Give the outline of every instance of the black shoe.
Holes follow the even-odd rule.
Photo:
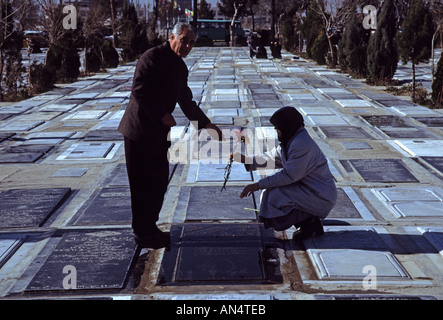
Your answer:
[[[170,233],[168,232],[163,232],[159,230],[159,231],[152,234],[153,235],[143,237],[141,236],[134,235],[134,239],[136,244],[141,247],[144,248],[158,249],[168,247],[170,244]]]
[[[320,218],[318,217],[314,217],[305,220],[298,225],[299,228],[300,229],[293,233],[293,240],[298,241],[304,240],[310,237],[311,236],[319,236],[324,234],[324,231],[322,223]]]

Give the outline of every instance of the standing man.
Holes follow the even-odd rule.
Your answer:
[[[193,100],[192,92],[187,84],[188,70],[183,60],[190,52],[195,42],[195,35],[189,24],[179,23],[174,27],[169,41],[162,45],[153,48],[147,51],[140,57],[135,70],[130,101],[118,129],[124,136],[126,162],[131,194],[132,224],[136,242],[139,246],[157,249],[168,246],[170,240],[169,233],[161,231],[156,225],[167,189],[169,176],[169,164],[167,156],[168,149],[171,145],[167,138],[171,127],[177,125],[172,114],[177,102],[188,119],[198,123],[198,129],[206,128],[214,139],[223,140],[222,131],[211,122]]]

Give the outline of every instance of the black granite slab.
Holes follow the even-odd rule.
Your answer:
[[[100,130],[96,130],[90,131],[86,134],[85,139],[87,141],[116,141],[123,140],[123,136],[119,131],[115,130],[114,130],[98,129]]]
[[[331,219],[345,219],[350,218],[354,219],[356,218],[360,219],[362,218],[360,214],[352,202],[342,188],[337,188],[337,201],[335,206],[326,218]]]
[[[377,182],[388,183],[399,182],[397,183],[406,182],[420,182],[407,168],[400,159],[354,159],[348,161],[359,174],[366,182]]]
[[[50,189],[13,189],[0,192],[0,228],[27,227],[41,227],[47,219],[58,209],[67,198],[71,192],[71,188],[54,188]]]
[[[255,220],[256,216],[255,211],[246,209],[244,208],[255,209],[255,205],[253,197],[249,197],[242,199],[239,197],[244,187],[236,187],[230,186],[221,192],[220,186],[205,186],[203,187],[191,187],[187,211],[186,220],[197,220],[201,221],[208,220]]]
[[[111,225],[116,224],[121,225],[126,224],[130,224],[132,219],[131,212],[130,192],[129,187],[118,187],[114,188],[105,188],[97,190],[86,203],[84,208],[80,209],[81,215],[77,218],[73,224],[78,226],[81,225]]]
[[[166,285],[191,285],[214,284],[255,284],[278,283],[282,282],[279,259],[275,248],[276,244],[272,232],[267,231],[259,224],[187,224],[183,225],[173,225],[171,229],[171,250],[165,252],[157,284]]]
[[[359,116],[372,125],[378,127],[384,126],[395,127],[410,127],[401,117],[390,115],[371,115],[369,116],[365,115]]]
[[[11,146],[0,149],[0,163],[32,163],[36,161],[46,155],[54,146],[52,145],[22,145],[20,146]]]
[[[44,262],[27,287],[25,292],[45,291],[100,290],[119,289],[123,287],[135,255],[136,249],[134,244],[132,230],[128,229],[118,229],[106,230],[69,231],[65,233]]]
[[[420,157],[427,163],[442,176],[443,176],[443,157],[433,157],[430,156],[426,157]]]

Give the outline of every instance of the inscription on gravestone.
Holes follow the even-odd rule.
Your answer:
[[[16,189],[0,192],[0,228],[25,227],[38,227],[43,225],[50,215],[54,213],[59,206],[63,203],[71,192],[71,188],[55,188],[53,189]]]
[[[125,280],[133,259],[135,252],[135,248],[133,240],[133,235],[131,230],[115,230],[85,231],[78,231],[68,232],[64,234],[54,249],[29,284],[25,291],[66,290],[66,285],[64,280],[67,275],[64,271],[65,266],[71,266],[76,273],[76,286],[67,288],[68,289],[93,289],[97,290],[108,289],[120,289],[124,286]]]
[[[400,159],[354,159],[348,161],[355,169],[363,179],[367,182],[387,182],[391,183],[394,182],[419,182],[419,180],[408,170]]]

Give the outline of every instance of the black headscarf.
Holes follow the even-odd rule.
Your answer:
[[[281,137],[279,137],[279,140],[285,148],[286,148],[289,141],[301,127],[304,127],[304,123],[303,116],[293,107],[283,107],[274,113],[270,119],[271,124],[281,131]]]

